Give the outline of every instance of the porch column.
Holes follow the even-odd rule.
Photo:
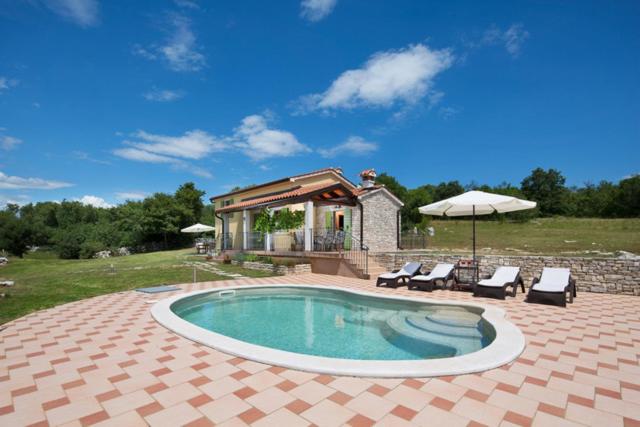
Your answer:
[[[270,233],[265,233],[265,251],[270,251],[271,249],[272,234]],[[271,209],[269,209],[269,215],[272,216],[273,216],[273,210]]]
[[[243,243],[242,247],[244,251],[248,249],[248,213],[247,209],[242,211],[243,229]]]
[[[313,205],[313,201],[306,201],[305,204],[305,214],[304,233],[305,251],[312,251],[313,247],[313,226],[314,218]]]

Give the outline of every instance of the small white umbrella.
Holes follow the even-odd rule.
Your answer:
[[[202,224],[198,223],[191,226],[182,229],[181,232],[186,233],[200,233],[214,231],[215,227]]]
[[[519,199],[514,197],[483,192],[481,191],[471,191],[418,208],[419,212],[426,215],[451,216],[467,216],[471,215],[473,218],[473,261],[475,266],[476,256],[476,247],[475,216],[492,214],[494,212],[503,213],[536,208],[536,202]]]

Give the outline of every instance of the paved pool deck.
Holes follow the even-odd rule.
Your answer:
[[[462,426],[640,426],[640,297],[583,293],[567,308],[526,304],[522,294],[504,301],[476,298],[465,292],[435,291],[430,294],[405,289],[376,288],[374,281],[310,274],[295,276],[233,280],[182,285],[180,291],[148,295],[132,291],[92,298],[37,312],[9,323],[0,333],[0,426],[192,426],[226,425],[231,426],[383,425]],[[507,311],[508,319],[522,329],[528,343],[523,353],[511,364],[477,374],[434,378],[384,379],[330,376],[292,370],[235,357],[195,343],[165,329],[152,318],[149,310],[154,301],[183,292],[233,285],[285,283],[337,286],[388,294],[497,305]]]

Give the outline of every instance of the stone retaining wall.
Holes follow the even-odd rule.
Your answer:
[[[572,277],[576,279],[578,291],[633,295],[640,295],[640,260],[635,259],[563,257],[539,256],[518,256],[482,255],[478,257],[480,265],[480,275],[491,274],[499,266],[521,266],[521,273],[527,287],[531,284],[533,277],[538,276],[544,267],[559,267],[570,268],[572,272]],[[444,254],[436,254],[413,252],[389,252],[385,253],[370,254],[372,258],[380,265],[389,270],[401,267],[405,262],[416,261],[423,263],[425,269],[429,269],[439,262],[455,263],[461,257]]]
[[[244,268],[255,270],[266,271],[274,273],[280,275],[291,275],[307,273],[311,273],[311,264],[297,264],[293,266],[279,265],[270,264],[266,263],[254,262],[245,261],[243,262],[232,260],[232,264],[240,266]]]

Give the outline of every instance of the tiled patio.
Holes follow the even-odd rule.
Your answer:
[[[509,317],[527,336],[527,348],[513,364],[479,374],[425,379],[382,379],[338,377],[295,371],[236,358],[181,338],[156,323],[149,314],[150,302],[173,294],[150,295],[128,292],[89,299],[42,311],[10,323],[0,334],[0,426],[45,425],[87,426],[91,425],[124,427],[142,425],[172,426],[243,425],[267,426],[328,425],[445,425],[449,427],[475,425],[541,425],[640,426],[640,298],[582,293],[568,309],[525,304],[522,295],[506,301],[475,300],[507,309]],[[371,281],[308,274],[303,276],[240,280],[183,286],[184,291],[242,283],[296,283],[338,285],[389,294],[417,295],[450,300],[472,300],[471,294],[441,291],[425,294],[415,291],[376,288]]]

